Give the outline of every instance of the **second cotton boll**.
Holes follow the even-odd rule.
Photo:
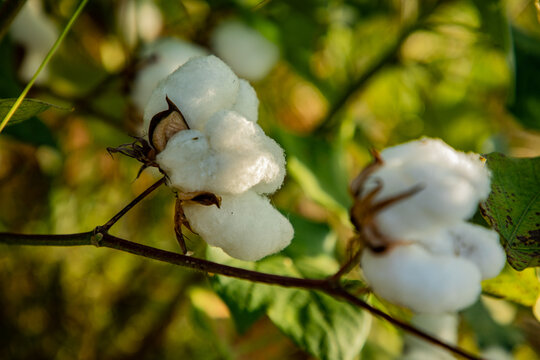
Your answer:
[[[375,202],[386,200],[404,193],[416,186],[420,186],[418,191],[373,214],[373,226],[379,252],[368,248],[362,254],[361,265],[365,276],[375,293],[392,302],[409,308],[418,313],[435,314],[458,311],[472,305],[477,299],[481,291],[481,280],[497,276],[505,264],[505,255],[495,231],[465,222],[473,214],[480,201],[487,198],[490,188],[490,173],[477,154],[467,154],[456,151],[440,140],[427,138],[385,149],[381,154],[382,163],[366,179],[360,198],[381,187],[375,196]]]
[[[151,96],[145,111],[145,124],[148,129],[164,111],[171,111],[167,99],[176,107],[187,126],[168,137],[165,147],[156,155],[156,161],[168,177],[168,185],[183,193],[210,192],[221,197],[221,207],[188,202],[183,205],[184,213],[191,227],[210,245],[220,247],[231,256],[241,260],[254,261],[279,251],[288,245],[292,239],[294,231],[289,221],[271,205],[269,199],[264,196],[277,190],[282,184],[285,174],[285,160],[283,151],[277,143],[266,135],[257,123],[258,100],[254,90],[245,80],[238,79],[228,66],[214,56],[193,58],[158,84]]]

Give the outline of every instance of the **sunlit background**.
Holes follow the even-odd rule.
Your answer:
[[[211,31],[222,21],[234,17],[246,23],[279,47],[282,57],[265,78],[252,83],[260,98],[260,125],[286,149],[289,174],[283,187],[272,199],[282,212],[329,224],[332,238],[337,240],[335,259],[341,259],[352,231],[347,219],[347,184],[370,159],[370,148],[381,148],[423,136],[440,137],[455,148],[482,153],[498,151],[517,157],[540,156],[540,117],[540,82],[528,88],[529,98],[522,98],[513,71],[515,45],[525,43],[540,50],[540,27],[534,1],[447,1],[351,0],[331,1],[273,0],[261,1],[91,0],[47,68],[47,78],[35,86],[29,95],[71,110],[53,108],[29,121],[7,127],[0,136],[0,231],[59,234],[87,231],[103,223],[157,179],[150,171],[135,179],[140,165],[134,159],[109,154],[105,148],[131,142],[143,115],[131,104],[129,95],[142,46],[160,36],[174,36],[208,48]],[[312,359],[264,317],[243,333],[237,331],[226,304],[214,293],[205,275],[108,249],[0,246],[0,359]],[[539,291],[537,275],[532,268],[519,273],[507,268],[501,276],[487,285],[493,294],[506,288],[514,302],[485,297],[461,316],[459,345],[477,353],[495,346],[519,360],[540,358],[540,325],[531,310]],[[163,187],[129,213],[112,229],[115,235],[178,253],[173,227],[174,194]],[[26,51],[8,32],[0,44],[0,97],[17,97],[25,83],[20,67]],[[394,359],[400,356],[403,341],[401,331],[375,320],[360,359]],[[73,0],[42,0],[44,13],[60,32],[79,3]],[[188,242],[203,257],[204,243],[191,233]],[[378,304],[400,316],[400,310],[387,304]]]

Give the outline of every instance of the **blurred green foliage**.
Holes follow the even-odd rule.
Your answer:
[[[351,200],[347,196],[347,184],[370,159],[369,151],[423,136],[439,137],[458,149],[485,153],[496,151],[521,158],[540,155],[540,94],[539,63],[540,31],[533,1],[427,0],[410,1],[322,0],[310,1],[260,0],[158,0],[164,20],[163,35],[176,36],[206,46],[210,31],[221,19],[239,16],[281,47],[282,59],[267,78],[254,84],[261,102],[260,123],[287,151],[289,175],[283,188],[272,199],[294,223],[298,236],[285,252],[248,266],[266,271],[322,277],[332,272],[344,258],[352,231],[346,212]],[[0,246],[0,358],[13,359],[310,359],[315,354],[329,358],[354,358],[359,350],[361,359],[391,359],[399,357],[402,344],[399,332],[375,319],[367,336],[368,316],[322,296],[217,277],[194,274],[186,270],[105,249],[83,248],[31,248]],[[28,97],[70,108],[72,112],[50,109],[27,121],[7,127],[0,135],[0,232],[63,233],[86,231],[102,224],[156,179],[148,172],[135,181],[139,165],[131,159],[109,156],[105,147],[130,142],[142,117],[133,110],[128,96],[139,47],[128,44],[120,29],[122,1],[91,0],[49,66],[50,81],[34,88]],[[460,345],[475,352],[495,343],[507,348],[516,359],[538,359],[540,326],[529,308],[538,294],[538,279],[531,268],[525,277],[509,269],[485,286],[488,294],[503,296],[509,288],[507,300],[492,300],[487,308],[480,302],[463,316]],[[173,229],[174,195],[164,187],[131,211],[112,231],[118,236],[172,251],[178,251]],[[24,50],[7,36],[0,42],[0,98],[16,98],[24,85],[16,75]],[[75,0],[43,0],[44,9],[57,25],[65,24],[79,2]],[[189,245],[204,255],[204,242],[187,233]],[[407,319],[409,313],[372,299],[396,316]],[[315,315],[296,319],[304,311]],[[361,278],[355,271],[350,284]],[[331,322],[344,317],[344,325]]]

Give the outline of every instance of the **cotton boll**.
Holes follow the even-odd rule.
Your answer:
[[[277,46],[268,40],[255,30],[238,21],[226,21],[216,27],[211,36],[211,45],[217,55],[225,61],[235,72],[239,76],[246,79],[256,81],[264,78],[275,64],[279,58],[279,50]]]
[[[500,244],[497,232],[470,223],[462,222],[452,227],[448,230],[454,241],[456,252],[460,256],[473,262],[479,269],[483,279],[487,279],[492,278],[498,275],[504,266],[506,260],[506,256],[504,250]]]
[[[247,261],[255,261],[279,251],[288,246],[294,235],[294,231],[289,221],[271,205],[268,199],[251,191],[236,195],[222,195],[221,209],[214,206],[206,206],[195,204],[186,204],[183,209],[191,226],[209,245],[222,248],[226,253],[235,258]]]
[[[212,175],[216,172],[217,164],[214,156],[204,135],[200,132],[196,130],[185,130],[179,132],[170,138],[165,149],[156,156],[156,161],[162,170],[168,175],[170,185],[184,192],[204,191],[208,191],[208,184]]]
[[[417,163],[426,165],[431,164],[435,164],[440,167],[452,170],[470,182],[476,190],[479,200],[485,199],[490,191],[490,173],[478,154],[470,153],[465,153],[455,150],[440,139],[422,138],[385,149],[381,152],[381,156],[386,163],[399,165],[404,164]]]
[[[434,232],[443,227],[450,226],[472,216],[478,206],[478,202],[486,197],[489,192],[489,172],[480,159],[454,150],[440,140],[430,139],[423,139],[386,149],[381,153],[383,165],[371,175],[365,185],[363,196],[375,188],[378,183],[382,183],[382,188],[375,199],[379,201],[401,194],[417,186],[421,187],[420,191],[386,208],[377,215],[376,222],[380,230],[386,235],[397,240],[413,240]]]
[[[153,116],[158,113],[167,109],[166,95],[180,109],[191,129],[204,130],[205,125],[210,116],[220,109],[231,109],[236,101],[239,90],[239,80],[229,67],[215,56],[197,57],[191,59],[159,83],[153,92],[146,106],[144,115],[145,127],[147,129]]]
[[[256,93],[252,86],[245,79],[240,79],[239,89],[238,96],[234,105],[232,109],[233,110],[241,114],[248,120],[256,123],[258,119],[258,111],[259,101],[257,97]]]
[[[131,92],[131,98],[133,102],[139,109],[142,112],[157,84],[180,66],[193,57],[203,56],[207,55],[207,51],[199,46],[191,44],[179,39],[171,38],[163,38],[146,46],[141,54],[141,58],[147,62],[145,66],[137,72]]]
[[[28,0],[11,24],[10,31],[10,35],[14,41],[21,44],[25,49],[26,53],[19,71],[20,77],[25,81],[30,80],[50,49],[52,47],[59,35],[57,28],[53,21],[49,19],[42,9],[42,3],[38,0]],[[48,77],[45,68],[37,79],[38,83],[45,81]]]
[[[365,277],[376,293],[391,302],[405,306],[418,313],[431,313],[454,312],[471,305],[477,298],[481,292],[479,270],[474,264],[465,259],[449,256],[439,256],[431,254],[421,246],[416,244],[394,246],[381,254],[375,253],[368,249],[364,252],[361,262]]]
[[[285,162],[283,150],[275,141],[265,135],[261,128],[256,124],[249,121],[239,114],[233,111],[220,111],[213,115],[207,124],[206,131],[211,147],[217,152],[219,167],[211,187],[218,193],[239,193],[253,187],[257,193],[271,193],[278,189],[282,184],[285,174]]]

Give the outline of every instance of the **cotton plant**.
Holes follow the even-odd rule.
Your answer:
[[[356,200],[351,212],[353,222],[359,230],[367,246],[361,257],[361,266],[365,277],[375,293],[393,303],[407,307],[417,313],[436,314],[459,311],[473,304],[481,293],[481,280],[493,278],[501,271],[505,263],[505,254],[496,232],[468,222],[475,212],[479,202],[486,199],[490,191],[490,173],[478,154],[457,152],[441,140],[425,138],[386,149],[376,156],[376,161],[365,169],[355,181],[352,187]]]
[[[19,75],[22,80],[29,81],[32,77],[55,42],[59,35],[58,29],[56,25],[47,15],[43,9],[41,0],[28,0],[19,12],[13,21],[10,28],[10,35],[13,40],[23,46],[25,51],[24,57],[19,69]],[[46,67],[36,79],[36,84],[44,83],[48,80],[49,74]]]
[[[257,31],[242,22],[238,20],[227,20],[218,25],[212,32],[210,41],[211,47],[215,53],[232,68],[237,75],[251,81],[256,81],[260,80],[266,76],[278,61],[280,53],[278,46],[267,39]]]
[[[137,158],[147,166],[157,167],[166,177],[167,183],[176,193],[176,233],[183,251],[187,253],[181,229],[182,225],[199,234],[209,245],[219,247],[232,257],[248,261],[255,261],[284,249],[293,238],[294,231],[289,221],[272,206],[267,196],[281,187],[285,176],[285,159],[283,150],[275,141],[267,136],[257,123],[259,101],[254,90],[248,82],[238,78],[224,62],[212,55],[192,58],[160,82],[152,93],[144,111],[144,126],[147,130],[139,145],[111,149]]]

